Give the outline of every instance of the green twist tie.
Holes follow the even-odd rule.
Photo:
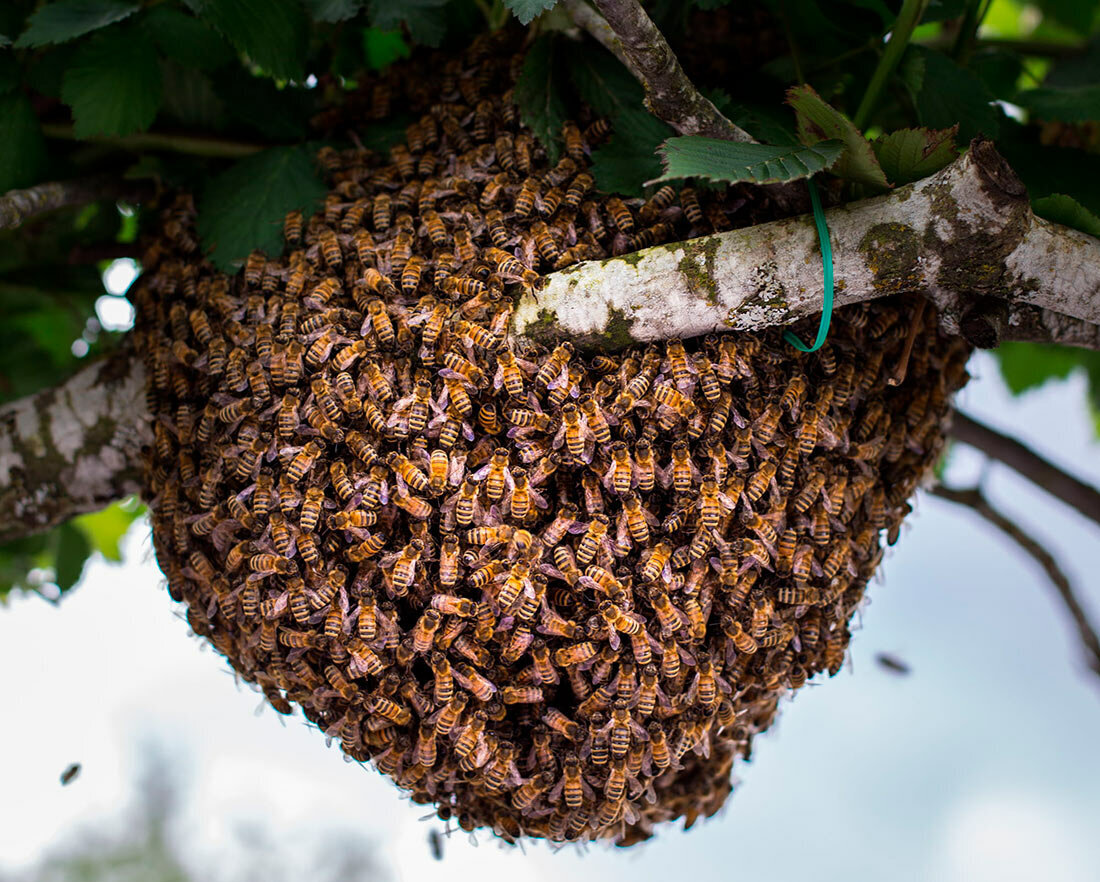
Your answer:
[[[824,303],[820,322],[816,338],[812,346],[806,347],[792,331],[786,331],[783,336],[785,340],[800,351],[810,353],[818,350],[824,343],[830,327],[834,295],[833,259],[828,229],[816,186],[811,178],[807,180],[817,232],[821,250],[824,273]]]

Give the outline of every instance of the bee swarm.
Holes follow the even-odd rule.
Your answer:
[[[825,348],[805,356],[783,342],[780,331],[722,336],[585,357],[566,342],[547,352],[507,334],[514,293],[550,269],[731,226],[721,198],[666,188],[644,203],[595,194],[586,154],[609,130],[600,120],[565,127],[565,156],[553,164],[519,121],[510,92],[518,61],[487,38],[434,74],[412,65],[373,88],[368,115],[382,116],[395,94],[420,118],[387,157],[360,149],[320,152],[332,188],[321,212],[286,217],[286,256],[253,255],[236,278],[218,274],[198,253],[188,196],[170,206],[134,294],[156,439],[146,466],[157,553],[173,597],[187,602],[189,622],[284,714],[295,704],[352,758],[375,766],[465,830],[485,825],[507,840],[529,835],[558,841],[610,838],[623,845],[649,837],[658,821],[713,815],[729,795],[732,763],[773,720],[781,697],[843,664],[851,618],[882,555],[881,532],[896,533],[914,489],[939,452],[951,394],[965,381],[966,345],[940,335],[932,310],[896,301],[838,311]],[[904,383],[886,384],[911,331],[916,333]]]

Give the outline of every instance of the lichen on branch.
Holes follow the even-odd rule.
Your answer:
[[[1092,330],[1100,326],[1100,240],[1033,216],[1024,186],[988,141],[978,140],[965,155],[935,175],[880,196],[830,209],[826,214],[833,254],[837,306],[903,293],[922,293],[937,305],[945,331],[966,334],[970,327],[980,328],[983,346],[1019,337],[1092,346],[1100,342]],[[627,255],[579,264],[548,276],[543,287],[521,297],[514,318],[514,333],[548,341],[573,337],[598,348],[619,348],[632,343],[786,324],[822,311],[824,272],[813,218],[806,215],[681,242],[664,244]],[[1001,314],[987,314],[992,300]]]
[[[151,443],[152,435],[144,393],[144,370],[128,345],[118,352],[79,371],[65,383],[0,407],[0,542],[39,532],[85,512],[97,510],[127,494],[141,492],[142,447]]]

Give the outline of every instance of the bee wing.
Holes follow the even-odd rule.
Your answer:
[[[532,489],[529,493],[532,504],[536,507],[544,510],[548,508],[548,503],[546,497],[541,493]]]

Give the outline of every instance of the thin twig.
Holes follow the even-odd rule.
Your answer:
[[[618,60],[644,85],[644,78],[625,51],[621,41],[604,18],[584,0],[562,0],[562,4],[576,25],[585,31],[619,59]]]
[[[1095,523],[1100,524],[1100,490],[1071,475],[1042,457],[1020,442],[989,427],[960,412],[955,412],[950,433],[954,439],[977,449],[1008,466]]]
[[[753,138],[722,115],[713,104],[698,91],[687,76],[667,41],[636,0],[592,0],[603,18],[579,2],[567,2],[567,6],[577,23],[621,58],[645,90],[647,108],[682,135],[701,135],[733,141],[752,142]]]
[[[149,151],[165,151],[216,158],[243,158],[259,152],[272,145],[238,141],[206,136],[147,131],[119,137],[96,136],[77,140],[72,124],[43,123],[42,132],[50,138],[98,143],[136,152]]]
[[[1084,609],[1074,594],[1072,584],[1051,553],[1014,521],[992,506],[979,488],[960,489],[937,486],[930,489],[933,495],[963,506],[970,508],[1008,536],[1040,565],[1058,592],[1077,628],[1080,641],[1086,653],[1088,668],[1100,676],[1100,640]]]
[[[141,201],[151,195],[151,187],[147,182],[129,181],[116,176],[103,175],[87,178],[41,183],[26,189],[12,190],[0,196],[0,230],[16,228],[32,218],[62,207],[87,204],[105,199],[127,198],[131,201]]]

